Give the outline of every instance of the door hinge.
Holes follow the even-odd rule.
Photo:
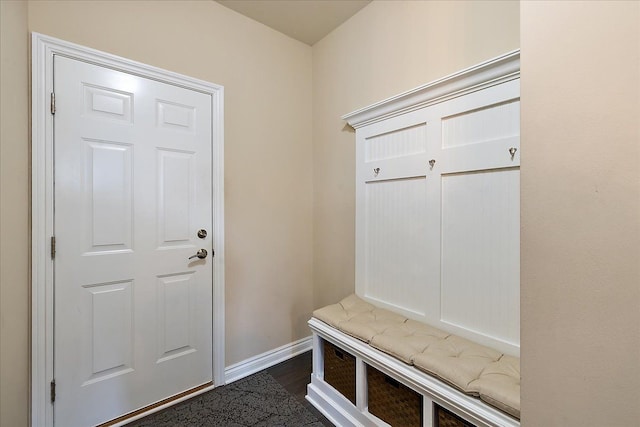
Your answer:
[[[51,236],[51,258],[54,259],[55,259],[56,251],[56,240],[55,236]]]
[[[55,94],[53,91],[51,94],[50,106],[52,115],[55,115],[56,109],[55,98]]]
[[[54,403],[56,398],[56,384],[55,379],[51,381],[50,386],[50,393],[51,403]]]

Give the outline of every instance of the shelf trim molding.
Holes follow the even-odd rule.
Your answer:
[[[356,129],[390,118],[480,90],[515,79],[520,78],[520,50],[517,49],[423,85],[349,113],[341,117],[352,127]]]

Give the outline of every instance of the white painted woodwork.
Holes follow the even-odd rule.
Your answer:
[[[225,371],[226,384],[236,381],[290,359],[296,356],[312,349],[311,336],[298,340],[244,360],[227,367]]]
[[[90,340],[80,340],[79,344],[84,347],[80,349],[82,354],[91,355],[91,361],[82,365],[84,381],[83,386],[111,377],[133,371],[133,344],[134,334],[132,298],[133,290],[133,282],[129,281],[96,285],[83,285],[82,305],[90,308],[82,313],[79,324],[81,325],[80,336],[94,338]]]
[[[356,294],[372,302],[418,320],[514,355],[519,355],[519,180],[520,148],[519,55],[516,51],[352,113],[344,117],[356,130]]]
[[[326,417],[337,426],[346,427],[387,427],[388,424],[369,413],[366,404],[367,387],[365,366],[369,365],[395,379],[423,396],[423,427],[433,427],[432,409],[434,403],[449,410],[478,427],[520,427],[520,421],[494,408],[475,397],[466,395],[441,381],[385,353],[378,350],[359,340],[341,332],[318,320],[313,318],[308,322],[313,334],[313,371],[310,384],[308,384],[306,398]],[[322,344],[325,339],[356,358],[356,406],[330,385],[324,381]]]
[[[366,236],[365,272],[366,294],[369,298],[409,310],[418,315],[424,315],[424,279],[427,273],[424,260],[427,256],[427,237],[424,219],[427,213],[426,202],[424,195],[425,177],[413,178],[368,182],[365,189]],[[393,270],[387,267],[393,265]]]
[[[204,228],[198,224],[193,223],[193,215],[191,211],[195,199],[194,170],[195,153],[190,151],[176,151],[162,148],[157,150],[157,165],[158,201],[157,199],[159,247],[164,249],[172,246],[181,245],[191,246],[194,228]]]
[[[515,346],[519,346],[519,286],[513,286],[519,283],[519,170],[511,168],[442,176],[442,205],[441,302],[441,321]]]
[[[224,89],[220,86],[139,63],[33,32],[32,37],[32,213],[31,254],[32,276],[31,284],[32,306],[30,414],[31,425],[53,427],[54,405],[51,401],[50,383],[54,378],[54,263],[51,250],[51,238],[54,234],[54,117],[51,113],[50,97],[54,89],[53,57],[73,58],[209,95],[211,110],[211,199],[213,211],[213,223],[209,235],[217,256],[208,262],[214,276],[213,293],[213,376],[216,386],[225,383],[224,339],[224,172],[223,117]],[[126,256],[137,247],[124,237],[135,235],[136,226],[123,214],[117,222],[113,217],[129,209],[130,194],[126,184],[131,181],[126,172],[135,152],[130,145],[117,143],[116,139],[84,138],[86,150],[79,150],[80,155],[87,157],[86,165],[94,165],[88,156],[95,156],[95,167],[83,176],[86,191],[96,191],[91,203],[81,204],[90,213],[95,201],[96,211],[83,226],[85,231],[82,250],[85,256],[98,260],[108,255]],[[128,317],[127,298],[133,298],[138,288],[136,280],[116,280],[83,285],[83,299],[95,302],[96,311],[84,310],[81,328],[84,335],[101,335],[96,348],[96,358],[90,362],[99,370],[109,366],[128,366],[129,362],[127,329],[131,327]],[[82,117],[108,124],[134,125],[134,110],[138,105],[132,89],[120,89],[85,82],[84,86],[76,88],[82,100]],[[177,102],[171,97],[160,97],[157,101],[157,128],[175,132],[176,137],[193,132],[195,123],[189,103]],[[104,178],[100,170],[115,168],[110,179],[117,182],[115,170],[122,171],[121,182],[126,186],[115,185],[105,192],[101,182]],[[138,418],[190,397],[184,397],[141,413]],[[89,354],[92,347],[76,345],[79,351]],[[120,312],[104,309],[118,304]],[[195,394],[211,390],[212,385],[201,389]],[[104,233],[105,227],[113,227],[113,233]],[[128,393],[117,394],[123,399],[128,399]],[[85,377],[92,375],[86,371],[79,374]],[[59,384],[57,401],[62,398]],[[180,340],[175,340],[172,346],[177,346]],[[152,244],[160,246],[159,239]],[[111,222],[105,222],[112,215]]]
[[[87,229],[84,234],[86,239],[86,254],[118,250],[132,250],[132,221],[133,217],[132,190],[132,145],[90,139],[85,137],[82,141],[80,149],[86,152],[84,163],[86,165],[83,178],[86,183],[85,202],[85,209],[88,215]]]
[[[212,230],[212,146],[211,95],[57,55],[54,60],[56,101],[55,130],[55,210],[54,223],[57,247],[55,266],[54,370],[57,388],[54,415],[54,425],[68,427],[97,425],[185,391],[212,381],[212,259],[188,260],[201,247],[212,253],[212,238],[198,239],[197,229]]]
[[[426,125],[424,122],[411,127],[401,129],[397,129],[385,134],[373,136],[366,138],[365,147],[365,161],[368,162],[393,158],[422,153],[426,151],[425,139]]]

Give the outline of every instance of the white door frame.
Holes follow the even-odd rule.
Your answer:
[[[53,425],[53,406],[50,400],[50,384],[53,378],[53,307],[53,261],[51,255],[51,238],[54,234],[53,202],[54,198],[53,175],[53,118],[50,108],[51,94],[53,90],[53,58],[56,54],[208,94],[212,96],[212,208],[213,219],[212,242],[216,257],[212,258],[213,278],[213,335],[212,339],[213,379],[215,386],[223,385],[225,365],[224,334],[224,176],[224,154],[223,123],[224,88],[218,85],[178,74],[40,34],[32,32],[32,142],[31,263],[31,368],[30,425],[49,427]]]

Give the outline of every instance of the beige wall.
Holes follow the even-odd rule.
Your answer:
[[[225,89],[225,133],[226,355],[228,365],[310,335],[304,322],[312,310],[311,210],[312,206],[311,157],[311,48],[240,15],[212,1],[131,1],[123,2],[105,1],[31,1],[29,5],[29,30],[35,31],[222,85]]]
[[[522,80],[522,159],[521,178],[522,200],[521,341],[523,426],[599,426],[616,427],[640,425],[640,61],[640,2],[540,2],[526,1],[521,6]]]
[[[305,321],[312,307],[331,303],[354,290],[354,137],[339,118],[345,113],[507,51],[522,45],[522,399],[523,426],[623,426],[640,424],[640,159],[638,126],[640,89],[639,3],[588,2],[374,2],[311,49],[210,2],[92,2],[30,2],[27,10],[25,3],[1,1],[0,220],[0,427],[27,425],[28,352],[28,231],[27,28],[37,31],[224,85],[226,92],[226,121],[227,365],[307,335]],[[276,313],[266,307],[273,301],[284,301],[284,307]],[[260,318],[270,319],[272,330],[266,335]]]
[[[519,47],[519,3],[511,1],[374,1],[328,36],[313,46],[313,118],[314,212],[314,299],[317,307],[332,303],[354,291],[355,137],[340,118],[344,114]]]
[[[226,284],[226,364],[229,365],[309,335],[305,322],[313,307],[312,276],[311,89],[311,48],[212,2],[80,1],[62,2],[48,1],[10,2],[2,0],[2,126],[1,217],[0,366],[0,426],[26,426],[28,413],[29,269],[28,226],[28,68],[27,64],[28,30],[38,32],[220,84],[225,86]],[[270,306],[279,306],[277,317]]]
[[[26,426],[28,421],[29,333],[28,325],[29,287],[29,186],[28,179],[29,157],[28,108],[28,60],[27,3],[20,1],[0,1],[0,299],[0,426]]]
[[[225,133],[226,361],[229,365],[309,335],[302,320],[309,316],[313,306],[311,284],[311,206],[311,48],[240,15],[212,1],[184,1],[72,2],[34,1],[29,3],[29,30],[38,32],[223,85],[225,89]],[[278,317],[271,307],[278,307]]]

